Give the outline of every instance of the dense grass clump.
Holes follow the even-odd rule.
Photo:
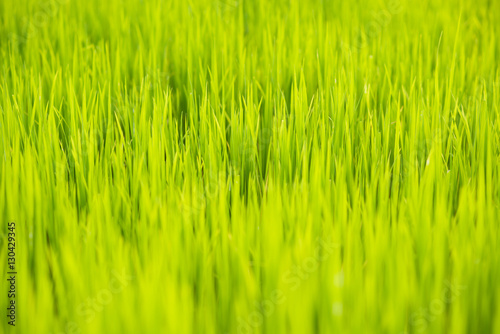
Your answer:
[[[500,23],[500,1],[392,0],[369,1],[309,0],[197,0],[175,1],[145,0],[0,0],[0,215],[2,219],[0,262],[7,272],[7,222],[16,222],[17,306],[16,328],[2,320],[1,333],[500,333]],[[5,295],[9,288],[4,274],[0,294]],[[0,306],[4,311],[10,302],[2,297]]]

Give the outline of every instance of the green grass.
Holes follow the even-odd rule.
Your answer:
[[[495,0],[280,1],[270,0],[173,1],[145,0],[1,0],[0,5],[0,193],[2,283],[0,308],[7,309],[7,222],[16,222],[17,318],[14,328],[2,317],[0,333],[452,333],[500,333],[500,2]]]

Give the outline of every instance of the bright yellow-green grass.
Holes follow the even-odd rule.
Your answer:
[[[272,333],[500,333],[500,0],[378,0],[374,1],[300,0],[0,0],[0,195],[1,333],[219,333],[223,334]],[[11,287],[8,260],[15,252],[15,298],[7,297]],[[15,301],[15,327],[8,323],[11,301]]]

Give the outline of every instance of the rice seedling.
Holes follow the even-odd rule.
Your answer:
[[[0,255],[3,268],[1,307],[6,314],[0,328],[5,333],[500,333],[500,204],[500,69],[500,1],[393,0],[363,1],[311,0],[199,0],[177,1],[147,0],[1,0],[0,5],[0,214],[3,223]]]

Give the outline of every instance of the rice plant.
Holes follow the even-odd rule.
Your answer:
[[[0,5],[0,213],[2,219],[0,260],[3,270],[0,307],[5,311],[0,333],[112,333],[500,333],[500,0],[401,0],[351,1],[329,0],[1,0]]]

